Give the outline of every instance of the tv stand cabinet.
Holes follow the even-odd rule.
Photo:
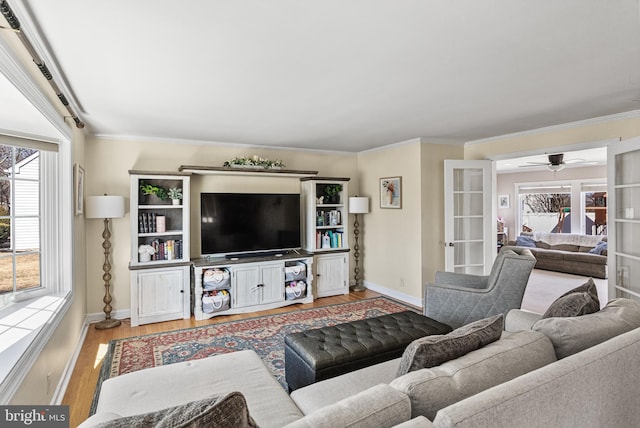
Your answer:
[[[193,313],[196,320],[202,320],[221,315],[244,313],[267,310],[300,303],[310,303],[314,301],[313,268],[314,255],[304,252],[293,252],[279,256],[266,256],[248,257],[235,260],[231,260],[224,257],[203,257],[192,261],[194,277],[193,286]],[[209,270],[228,273],[229,279],[228,284],[219,288],[228,291],[230,299],[228,308],[207,312],[203,305],[203,297],[207,294],[204,278],[205,273]],[[287,270],[302,266],[306,267],[304,277],[298,280],[306,282],[306,290],[304,295],[294,300],[287,300],[285,289],[287,282]]]

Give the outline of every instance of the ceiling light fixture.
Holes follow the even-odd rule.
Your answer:
[[[565,168],[565,164],[548,164],[547,167],[548,170],[551,171],[555,172],[563,170]]]

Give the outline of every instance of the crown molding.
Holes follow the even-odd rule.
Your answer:
[[[465,146],[470,145],[483,144],[507,139],[540,134],[563,130],[571,129],[608,122],[635,118],[640,117],[640,110],[633,110],[626,112],[620,113],[588,119],[540,128],[492,137],[476,140],[469,141],[464,144]]]

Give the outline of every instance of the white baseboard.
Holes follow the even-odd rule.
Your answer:
[[[363,281],[364,286],[369,289],[376,292],[383,294],[392,298],[406,303],[415,306],[422,308],[422,299],[403,293],[399,292],[396,290],[387,288],[371,282],[367,281]]]
[[[104,320],[105,316],[104,311],[99,313],[87,314],[86,319],[88,324],[95,323]],[[130,318],[130,309],[126,309],[122,310],[111,311],[111,317],[114,319],[123,319]]]
[[[85,320],[73,353],[69,359],[62,374],[61,378],[53,395],[51,405],[61,405],[65,394],[83,345],[88,331],[88,322]]]

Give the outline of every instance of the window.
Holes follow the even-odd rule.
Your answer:
[[[53,291],[58,291],[58,282],[55,275],[58,263],[58,243],[53,240],[57,236],[58,210],[54,208],[57,204],[57,144],[26,140],[24,145],[12,145],[0,144],[0,308],[14,301]]]
[[[521,231],[533,231],[553,233],[572,233],[590,235],[607,235],[607,203],[606,182],[602,180],[575,180],[577,181],[537,183],[516,184],[516,191],[519,203],[519,226]]]
[[[40,267],[40,211],[39,207],[40,163],[40,151],[32,148],[0,145],[0,295],[6,296],[21,291],[41,288]]]
[[[6,402],[22,380],[57,326],[71,303],[71,227],[70,206],[70,191],[60,184],[70,181],[69,173],[58,164],[66,164],[58,152],[59,147],[68,156],[67,146],[24,138],[12,137],[0,134],[0,353],[4,356],[0,361],[0,402]]]

